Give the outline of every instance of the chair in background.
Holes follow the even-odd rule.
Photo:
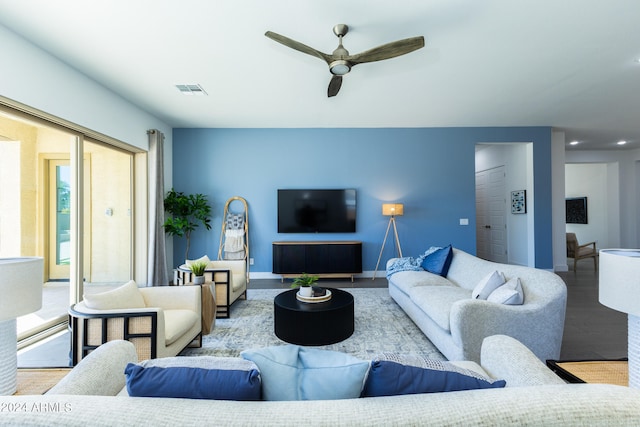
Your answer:
[[[596,249],[596,242],[591,242],[580,245],[578,241],[575,233],[566,233],[567,257],[574,259],[574,272],[577,271],[577,262],[582,259],[593,258],[594,264],[594,268],[597,272],[598,266],[598,253]]]
[[[225,202],[221,231],[219,248],[216,260],[211,260],[205,255],[195,260],[185,260],[185,263],[174,270],[174,282],[178,285],[192,284],[194,277],[189,266],[196,261],[203,261],[209,263],[204,273],[205,283],[212,286],[215,299],[217,318],[229,318],[232,304],[240,298],[245,299],[250,275],[248,207],[247,201],[243,197],[235,196]],[[235,204],[235,211],[230,207]]]
[[[196,260],[186,260],[184,264],[178,267],[175,271],[175,279],[177,285],[185,285],[193,282],[193,274],[188,266],[195,261],[204,261],[209,262],[204,274],[205,278],[205,284],[210,284],[215,290],[213,293],[215,297],[216,313],[216,318],[229,318],[231,305],[237,300],[241,298],[246,300],[247,283],[246,260],[219,260],[211,261],[206,255]]]

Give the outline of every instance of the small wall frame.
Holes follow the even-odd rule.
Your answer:
[[[526,190],[511,191],[511,214],[526,214]]]

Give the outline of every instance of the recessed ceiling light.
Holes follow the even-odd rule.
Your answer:
[[[617,145],[624,145],[628,142],[624,140],[621,140],[617,142]]]
[[[176,87],[179,91],[185,95],[207,95],[206,91],[198,84],[180,84],[176,85]]]
[[[578,145],[579,143],[579,141],[575,140],[573,141],[572,142],[571,140],[570,145]]]

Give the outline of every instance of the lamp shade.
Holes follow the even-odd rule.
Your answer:
[[[640,316],[640,249],[604,249],[599,252],[600,256],[599,273],[599,299],[600,303],[615,310],[636,316]]]
[[[383,216],[402,216],[403,214],[403,204],[383,204],[382,207],[382,212]]]
[[[42,305],[42,296],[44,261],[42,257],[22,257],[18,258],[0,258],[0,321],[12,319],[34,312],[40,309]]]

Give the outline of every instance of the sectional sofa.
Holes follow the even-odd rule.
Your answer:
[[[443,271],[440,264],[434,272],[426,271],[420,266],[427,262],[401,272],[393,266],[398,264],[399,259],[390,259],[387,264],[387,273],[390,295],[448,360],[472,360],[478,362],[483,339],[491,335],[502,334],[514,337],[524,344],[542,361],[559,358],[565,319],[567,293],[566,286],[560,277],[551,272],[528,267],[490,262],[476,257],[453,247],[447,268]],[[486,293],[492,290],[489,277],[496,272],[503,275],[503,281],[513,280],[514,288],[518,288],[520,299],[511,304],[504,299],[493,301],[490,295],[475,295],[484,282]],[[518,294],[514,291],[506,296]]]
[[[0,397],[0,425],[95,426],[233,425],[260,426],[290,426],[297,425],[348,426],[428,425],[432,426],[513,425],[575,426],[596,425],[637,426],[640,419],[640,391],[622,386],[590,384],[565,384],[522,344],[507,336],[493,336],[484,340],[481,353],[482,367],[478,366],[488,377],[505,379],[507,387],[486,389],[335,400],[293,401],[239,401],[172,398],[130,397],[120,391],[125,385],[124,367],[137,361],[134,345],[125,341],[112,341],[100,347],[83,360],[70,374],[44,396],[24,396]]]

